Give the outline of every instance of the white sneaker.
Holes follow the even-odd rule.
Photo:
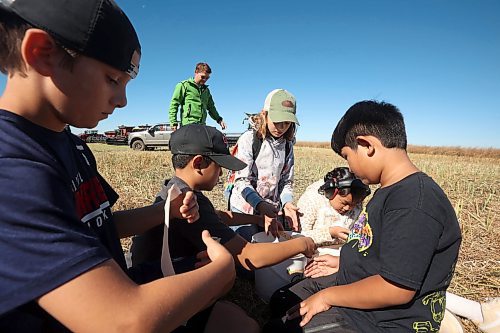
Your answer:
[[[500,333],[500,298],[495,298],[487,302],[481,303],[481,309],[483,316],[483,322],[478,325],[478,327],[482,332],[489,333]]]

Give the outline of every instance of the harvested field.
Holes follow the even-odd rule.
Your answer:
[[[459,218],[463,237],[462,247],[450,291],[459,295],[478,301],[500,296],[500,204],[499,200],[500,186],[500,155],[497,150],[478,150],[476,155],[471,149],[462,149],[468,153],[457,153],[456,149],[449,155],[440,154],[435,150],[418,150],[410,149],[410,156],[417,166],[436,180],[442,187],[449,197]],[[173,176],[169,151],[154,151],[138,152],[122,146],[108,146],[104,144],[90,144],[97,160],[100,172],[110,183],[121,196],[113,210],[126,209],[143,206],[152,202],[164,179]],[[295,198],[299,197],[307,185],[319,179],[329,170],[336,166],[343,166],[347,163],[327,148],[327,144],[311,147],[301,143],[296,148]],[[267,319],[267,309],[265,304],[254,295],[252,286],[247,281],[236,281],[237,286],[227,297],[244,308],[261,323]],[[222,178],[221,183],[211,192],[207,194],[217,208],[224,209],[225,205],[222,196]],[[465,320],[463,322],[467,332],[478,332],[473,324]],[[124,239],[122,243],[125,250],[129,247],[129,239]],[[442,153],[449,153],[445,148]]]

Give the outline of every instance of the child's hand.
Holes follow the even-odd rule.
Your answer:
[[[315,254],[316,250],[317,247],[312,238],[308,237],[297,237],[299,238],[295,238],[304,242],[304,247],[305,245],[304,251],[302,252],[305,256],[310,258],[311,257]]]
[[[197,254],[197,258],[200,259],[200,262],[196,263],[195,267],[200,267],[205,265],[211,262],[219,262],[223,264],[225,269],[227,269],[227,273],[233,274],[233,279],[235,274],[234,261],[232,255],[228,252],[226,248],[213,238],[207,230],[202,231],[202,239],[206,246],[207,246],[207,250]]]
[[[299,208],[290,202],[289,202],[285,204],[284,208],[285,218],[290,226],[291,226],[293,231],[300,232],[301,230],[300,221],[300,217],[303,214],[299,212]]]
[[[305,277],[317,278],[325,276],[330,275],[338,271],[339,262],[339,258],[331,255],[322,255],[314,258],[306,265],[304,272]]]
[[[260,214],[260,215],[264,215],[269,217],[274,218],[277,216],[278,212],[278,208],[274,205],[270,203],[265,201],[261,201],[257,206],[257,209]]]
[[[276,218],[272,218],[265,215],[263,216],[264,222],[264,226],[263,226],[267,236],[270,232],[272,236],[277,237],[279,236],[279,231],[284,231],[283,225],[279,222],[278,222]]]
[[[336,238],[346,241],[350,232],[350,230],[346,228],[338,226],[334,226],[329,228],[330,236],[331,234],[332,238]]]
[[[325,290],[320,291],[308,298],[304,301],[300,303],[300,309],[299,311],[303,318],[300,324],[301,327],[305,326],[311,319],[315,314],[329,310],[332,307],[326,301],[324,295],[327,289],[323,289]]]
[[[180,195],[170,202],[170,214],[172,218],[182,219],[186,219],[190,223],[194,222],[199,219],[199,208],[196,195],[192,191],[188,191],[185,195]]]

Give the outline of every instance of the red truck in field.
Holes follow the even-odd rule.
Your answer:
[[[120,125],[117,129],[109,131],[104,132],[105,136],[106,136],[106,140],[105,140],[107,144],[116,145],[127,145],[128,135],[133,132],[140,131],[144,129],[149,127],[148,125],[130,126]]]
[[[78,135],[82,140],[88,143],[103,143],[106,141],[106,137],[104,134],[100,134],[97,130],[85,130],[84,132]]]

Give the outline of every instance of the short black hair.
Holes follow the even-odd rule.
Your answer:
[[[342,148],[346,146],[354,150],[358,149],[357,148],[356,136],[367,135],[373,136],[379,139],[384,147],[389,148],[398,148],[406,150],[407,146],[407,139],[403,116],[397,107],[389,103],[370,100],[366,100],[357,103],[350,107],[338,123],[332,135],[331,142],[331,147],[337,154],[341,155]]]
[[[184,169],[188,164],[196,155],[179,154],[176,154],[172,155],[172,162],[174,169]],[[209,165],[212,161],[209,157],[205,156],[203,156],[204,161]]]

